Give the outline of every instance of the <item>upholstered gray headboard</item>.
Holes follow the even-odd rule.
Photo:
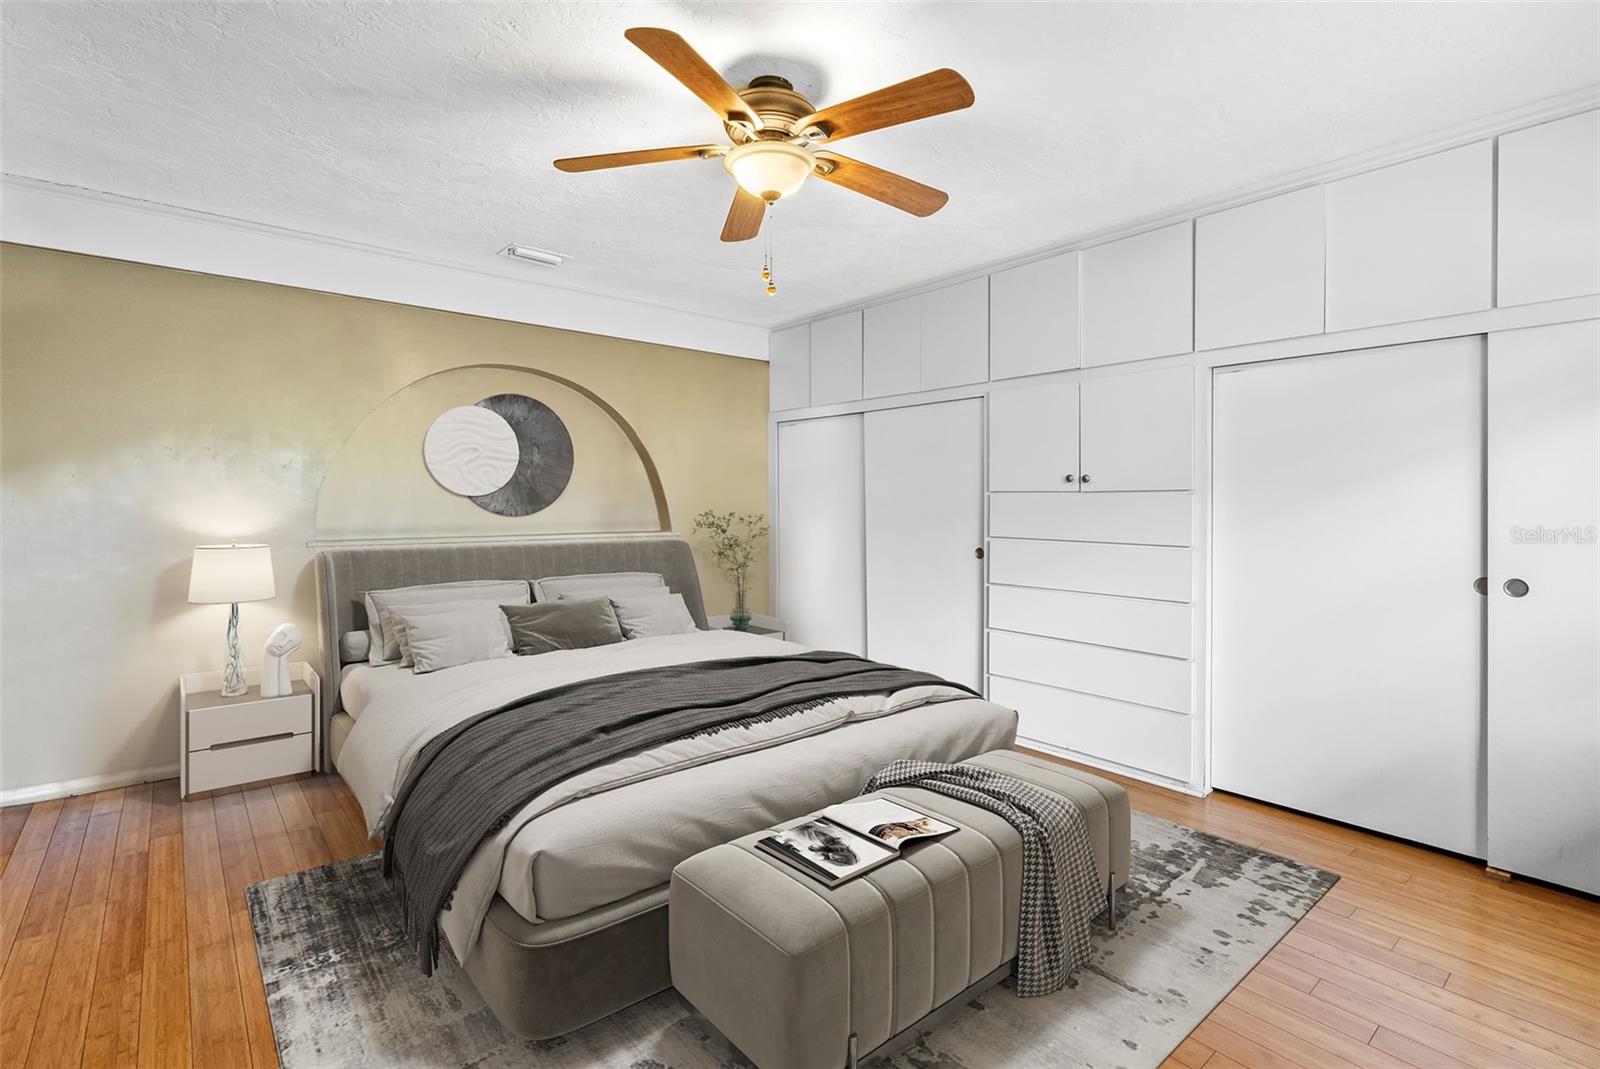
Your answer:
[[[687,542],[673,534],[583,538],[505,543],[472,543],[328,549],[318,553],[317,566],[321,644],[323,743],[329,739],[328,719],[340,709],[340,640],[343,633],[368,626],[362,600],[367,591],[431,583],[475,579],[539,579],[553,576],[622,571],[660,572],[672,590],[682,595],[691,614],[701,628],[708,627],[696,565]]]

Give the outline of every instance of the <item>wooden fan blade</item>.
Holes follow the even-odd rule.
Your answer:
[[[969,107],[975,102],[970,84],[956,71],[947,68],[937,70],[821,110],[802,120],[794,129],[799,132],[811,127],[818,127],[832,141]]]
[[[725,152],[727,146],[705,145],[696,145],[629,151],[559,159],[553,162],[557,169],[567,172],[580,172],[668,161],[705,158],[707,153],[720,154]]]
[[[626,30],[624,36],[727,121],[738,120],[758,131],[762,129],[761,119],[716,70],[709,65],[681,36],[669,30],[646,27],[637,27]]]
[[[940,210],[949,199],[945,192],[871,165],[830,152],[817,152],[816,157],[833,165],[831,170],[818,169],[818,177],[920,217],[926,217]]]
[[[741,188],[736,188],[734,199],[729,211],[720,239],[725,242],[737,242],[751,239],[758,236],[766,205],[762,199],[747,192]]]

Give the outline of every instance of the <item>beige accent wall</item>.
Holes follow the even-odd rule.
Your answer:
[[[427,404],[502,383],[544,400],[539,378],[502,370],[453,374],[401,393],[424,376],[465,365],[502,364],[542,369],[592,390],[631,424],[658,467],[675,528],[682,533],[702,508],[765,511],[767,498],[767,365],[748,360],[11,245],[0,246],[0,542],[0,790],[170,766],[177,761],[176,676],[219,667],[227,608],[186,604],[190,548],[201,542],[259,540],[273,546],[279,597],[241,607],[241,638],[247,664],[258,663],[266,633],[279,622],[296,621],[315,645],[315,587],[311,565],[325,480],[324,534],[416,535],[440,499],[409,436]],[[638,472],[612,468],[573,479],[574,500],[542,520],[507,521],[453,499],[446,525],[419,533],[459,535],[626,529],[646,511]],[[383,453],[379,428],[413,450],[388,509],[343,502],[344,489]],[[601,463],[622,463],[618,443],[570,391],[551,390]],[[732,591],[703,552],[698,560],[710,613],[729,611]],[[763,610],[765,571],[753,578],[753,609]]]

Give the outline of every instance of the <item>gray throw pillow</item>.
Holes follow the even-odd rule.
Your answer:
[[[580,649],[622,642],[623,636],[615,611],[607,597],[580,598],[566,597],[560,600],[523,605],[500,606],[510,625],[513,648],[518,655],[532,655],[567,649]]]
[[[629,639],[649,638],[696,632],[698,627],[688,610],[682,595],[675,593],[657,593],[653,594],[613,594],[610,599],[625,636]]]

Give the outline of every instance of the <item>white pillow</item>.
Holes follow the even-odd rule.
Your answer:
[[[627,572],[610,572],[580,575],[551,577],[533,580],[534,598],[538,601],[557,600],[564,596],[608,596],[613,593],[645,587],[665,589],[667,585],[663,576],[657,573]]]
[[[397,636],[385,634],[382,611],[428,604],[467,601],[478,601],[495,606],[502,604],[529,604],[531,600],[526,580],[469,580],[369,591],[364,597],[369,633],[369,663],[376,666],[396,662],[400,655]]]
[[[498,606],[488,604],[458,611],[398,617],[408,632],[409,648],[414,662],[413,673],[421,674],[470,663],[514,656],[510,647],[511,636],[508,622]]]
[[[394,639],[399,649],[398,666],[411,667],[414,663],[409,647],[410,621],[417,617],[464,611],[493,604],[479,599],[471,599],[447,602],[417,605],[398,609],[386,608],[380,610],[380,616],[386,639]]]
[[[697,632],[698,628],[688,610],[681,593],[647,594],[612,594],[611,600],[626,639],[636,639]]]
[[[343,664],[368,661],[370,645],[370,636],[368,631],[350,631],[341,636],[340,644],[340,657]]]

